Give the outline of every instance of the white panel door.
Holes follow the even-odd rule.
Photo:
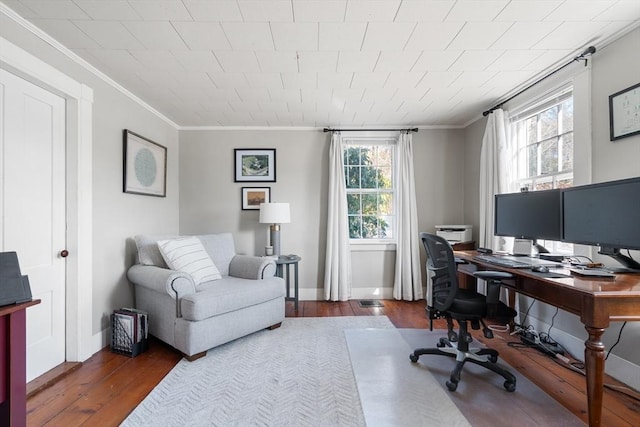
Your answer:
[[[42,299],[41,303],[27,309],[27,382],[65,361],[65,259],[59,256],[61,250],[65,249],[65,100],[10,73],[0,69],[1,102],[0,131],[0,207],[1,211],[0,250],[17,252],[22,273],[28,275],[33,299]]]

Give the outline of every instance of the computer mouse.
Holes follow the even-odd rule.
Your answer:
[[[547,266],[541,265],[537,265],[539,266],[534,266],[530,269],[534,272],[545,273],[549,272],[549,268]]]

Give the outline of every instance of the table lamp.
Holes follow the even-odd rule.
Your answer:
[[[290,222],[290,212],[289,203],[260,203],[260,210],[259,223],[267,223],[271,224],[270,229],[270,240],[274,255],[279,256],[280,254],[280,224]]]

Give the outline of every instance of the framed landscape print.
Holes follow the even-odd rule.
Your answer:
[[[270,187],[242,187],[242,210],[260,210],[260,203],[269,203],[271,199],[270,194]]]
[[[610,134],[611,141],[631,136],[640,134],[640,83],[634,85],[609,96]]]
[[[166,178],[167,148],[135,133],[125,129],[123,132],[123,146],[124,150],[123,157],[123,192],[128,193],[161,197],[166,197]]]
[[[276,149],[234,149],[235,165],[235,182],[276,182]]]

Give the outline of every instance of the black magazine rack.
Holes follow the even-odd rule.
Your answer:
[[[111,316],[112,331],[111,348],[112,352],[129,356],[134,357],[148,349],[148,318],[147,313],[139,310],[128,308],[115,310]]]

